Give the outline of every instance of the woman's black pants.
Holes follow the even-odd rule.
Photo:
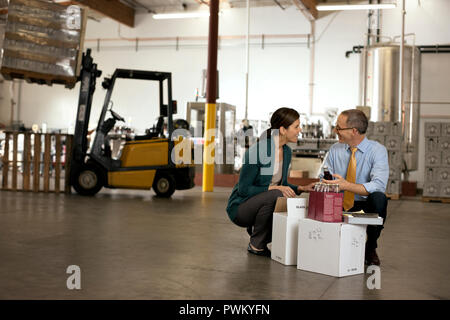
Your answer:
[[[263,192],[252,197],[239,205],[237,214],[233,222],[239,226],[249,228],[253,227],[250,238],[250,242],[256,249],[265,249],[267,244],[271,242],[272,236],[272,227],[273,213],[277,198],[283,196],[282,192],[276,189]]]

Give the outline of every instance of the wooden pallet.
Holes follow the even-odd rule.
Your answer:
[[[386,193],[387,198],[389,198],[391,200],[399,200],[401,195],[399,194],[388,194]]]
[[[422,201],[425,202],[435,202],[446,203],[450,203],[450,198],[436,197],[422,197]]]
[[[50,86],[53,84],[63,84],[67,88],[73,88],[77,81],[77,77],[69,77],[57,75],[46,74],[29,71],[10,68],[6,67],[1,67],[1,73],[6,80],[20,79],[24,79],[26,82],[30,83],[45,84]]]
[[[26,132],[5,131],[5,143],[4,154],[1,160],[3,164],[2,172],[0,173],[1,179],[0,190],[15,191],[23,191],[42,192],[47,193],[51,192],[58,193],[63,192],[70,194],[71,189],[70,184],[70,167],[72,154],[73,136],[65,134],[46,134]],[[23,147],[19,148],[18,140],[19,136],[23,136]],[[63,181],[64,185],[61,185],[62,171],[63,164],[66,169]],[[53,162],[51,151],[54,145],[55,153]],[[63,154],[66,163],[60,162]],[[42,171],[43,180],[43,185],[41,182],[40,172]],[[22,159],[19,160],[18,154],[22,153]],[[65,145],[65,153],[63,153],[63,141]],[[51,174],[51,166],[54,171],[54,175]],[[19,173],[19,167],[23,169]],[[18,180],[22,180],[20,184]]]

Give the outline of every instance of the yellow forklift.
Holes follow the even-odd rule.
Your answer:
[[[90,48],[83,55],[80,78],[81,82],[73,149],[70,170],[70,181],[76,192],[82,195],[91,196],[100,191],[102,187],[113,188],[144,189],[153,188],[156,194],[161,197],[170,197],[177,190],[189,189],[194,187],[195,168],[193,163],[185,164],[175,164],[171,158],[174,143],[171,139],[173,131],[178,128],[189,129],[189,124],[184,120],[173,121],[173,115],[176,111],[176,101],[172,101],[172,94],[171,73],[123,69],[116,69],[111,78],[104,78],[102,85],[107,91],[105,99],[98,123],[94,140],[89,153],[87,135],[93,95],[95,90],[96,79],[101,76],[101,72],[93,62]],[[135,79],[159,82],[159,105],[160,113],[156,125],[146,131],[146,135],[136,136],[132,139],[127,138],[119,158],[113,159],[108,137],[108,133],[113,129],[117,121],[125,122],[123,117],[114,112],[110,106],[110,102],[116,79]],[[167,89],[167,104],[163,104],[164,94],[164,83]],[[164,136],[164,121],[167,117],[167,129],[168,137]],[[111,116],[105,120],[108,111]]]

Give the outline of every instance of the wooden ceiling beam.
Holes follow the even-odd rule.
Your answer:
[[[134,28],[135,22],[135,12],[134,8],[132,8],[122,3],[118,0],[74,0],[68,1],[72,4],[76,4],[83,5],[100,13],[106,16],[130,27]]]
[[[318,12],[316,7],[317,3],[317,0],[293,0],[294,4],[306,15],[308,19],[313,20],[317,19],[318,17]]]

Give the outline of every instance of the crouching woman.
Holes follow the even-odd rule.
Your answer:
[[[251,146],[245,153],[238,183],[234,187],[228,201],[227,210],[228,216],[236,225],[246,228],[250,236],[250,241],[247,249],[250,253],[263,256],[270,256],[270,252],[266,245],[271,242],[272,234],[272,224],[274,208],[278,197],[294,197],[304,191],[311,191],[313,184],[298,187],[287,182],[292,154],[291,148],[286,144],[290,142],[297,143],[299,133],[301,132],[299,114],[296,110],[288,108],[280,108],[273,113],[270,122],[270,128],[261,137],[258,143]]]

